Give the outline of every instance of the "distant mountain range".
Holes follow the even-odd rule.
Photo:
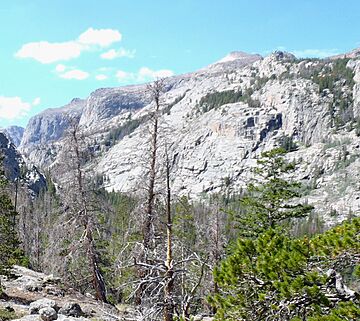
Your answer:
[[[360,91],[360,48],[349,53],[324,59],[298,59],[290,53],[278,51],[266,57],[240,52],[232,52],[222,59],[196,72],[166,78],[161,104],[161,140],[168,143],[172,159],[172,185],[177,194],[199,198],[215,192],[236,193],[253,179],[251,169],[262,152],[278,146],[289,148],[288,158],[297,164],[295,178],[303,183],[306,190],[306,199],[316,207],[329,221],[341,219],[352,213],[360,210]],[[86,168],[91,168],[103,177],[103,184],[107,189],[134,193],[139,192],[139,182],[143,178],[144,168],[142,162],[148,146],[148,130],[153,103],[144,84],[114,88],[97,89],[85,100],[75,99],[65,106],[57,109],[49,109],[31,118],[25,130],[18,127],[6,128],[6,133],[24,156],[27,162],[51,171],[60,182],[58,160],[64,145],[64,136],[69,125],[69,119],[75,120],[86,137],[92,156]]]

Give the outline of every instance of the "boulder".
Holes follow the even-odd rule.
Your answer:
[[[57,319],[57,313],[55,309],[51,307],[46,307],[39,310],[39,312],[40,318],[44,321],[52,321]]]
[[[84,313],[81,308],[79,304],[77,303],[71,302],[67,302],[69,303],[65,303],[63,307],[59,310],[59,314],[66,315],[64,316],[80,317],[84,315]]]
[[[53,310],[58,311],[59,309],[55,301],[45,298],[32,302],[30,305],[29,310],[30,314],[39,314],[39,312],[41,309],[49,307],[55,309]]]
[[[25,288],[27,291],[34,292],[38,292],[42,290],[42,286],[39,282],[31,280],[29,281],[25,284]]]

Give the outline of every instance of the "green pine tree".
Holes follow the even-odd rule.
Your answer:
[[[300,191],[301,184],[293,181],[287,177],[294,169],[294,164],[286,161],[284,157],[286,151],[281,148],[277,148],[270,151],[262,153],[262,157],[258,162],[258,167],[254,169],[254,173],[257,177],[257,183],[252,183],[248,185],[246,194],[240,201],[245,213],[233,214],[236,222],[236,226],[239,230],[240,235],[247,237],[255,237],[270,228],[274,228],[285,221],[296,218],[305,217],[312,211],[313,207],[307,204],[299,203],[295,202],[296,198],[300,197]]]
[[[325,320],[335,321],[360,319],[360,295],[356,290],[356,285],[360,278],[360,267],[359,263],[360,249],[360,217],[310,239],[306,237],[298,239],[292,239],[280,229],[270,229],[262,234],[256,239],[240,238],[235,247],[232,254],[228,256],[216,270],[214,274],[220,288],[220,293],[212,297],[210,301],[217,309],[217,320],[227,321],[250,320],[306,321]]]

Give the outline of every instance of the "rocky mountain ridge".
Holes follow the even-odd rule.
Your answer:
[[[25,187],[31,194],[35,195],[40,193],[40,191],[46,187],[46,179],[36,166],[27,164],[12,142],[8,138],[4,133],[0,133],[0,151],[4,158],[3,163],[5,174],[11,183],[15,184],[19,184]]]
[[[201,197],[214,192],[237,192],[253,179],[250,168],[254,166],[262,151],[290,143],[288,158],[297,164],[295,179],[302,181],[305,187],[306,199],[330,220],[342,218],[360,210],[360,159],[359,118],[360,114],[360,62],[356,56],[327,59],[297,59],[291,54],[284,52],[276,52],[266,57],[238,52],[232,53],[216,63],[193,73],[167,78],[161,104],[162,108],[161,123],[162,140],[167,141],[173,159],[172,176],[173,189],[177,194]],[[133,193],[139,191],[138,183],[144,176],[144,166],[141,161],[146,154],[148,143],[148,127],[151,122],[148,116],[153,106],[144,84],[117,88],[100,89],[93,92],[86,101],[75,100],[64,108],[41,113],[30,120],[19,148],[29,162],[48,168],[53,168],[55,175],[57,161],[62,149],[64,134],[68,125],[68,112],[72,113],[86,137],[94,161],[87,165],[103,176],[104,185],[107,189]]]
[[[4,133],[8,138],[15,146],[19,146],[23,136],[25,128],[18,126],[9,126],[9,127],[2,129],[0,129],[0,131]]]

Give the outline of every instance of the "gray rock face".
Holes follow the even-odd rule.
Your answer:
[[[10,126],[0,131],[2,131],[6,134],[9,139],[15,146],[19,146],[23,136],[25,128],[18,126]]]
[[[26,146],[30,146],[33,144],[41,144],[61,138],[69,123],[69,118],[79,119],[86,102],[83,100],[77,98],[72,100],[69,104],[61,108],[56,108],[48,109],[37,115],[31,118],[24,132],[20,148]]]
[[[14,145],[10,141],[4,133],[0,133],[0,150],[2,155],[4,156],[3,163],[6,175],[9,180],[13,181],[20,176],[22,167],[26,167],[24,161],[21,155],[17,151]]]
[[[131,86],[116,88],[99,89],[92,93],[87,100],[86,105],[80,119],[80,125],[87,127],[97,127],[105,121],[113,118],[124,112],[135,111],[142,108],[149,103],[149,98],[145,93],[146,86],[142,85],[137,86]]]
[[[15,147],[3,133],[0,133],[0,153],[4,156],[3,163],[6,177],[13,182],[17,181],[27,186],[33,193],[38,194],[40,190],[46,187],[46,180],[42,173],[38,170],[36,166],[28,166],[25,162],[22,156]]]
[[[334,85],[338,92],[320,88],[318,79],[313,75],[321,75],[334,67],[334,60],[297,60],[292,54],[278,51],[264,58],[240,52],[234,52],[217,62],[199,71],[166,79],[166,91],[162,97],[161,134],[160,140],[167,141],[173,159],[172,176],[172,185],[174,193],[198,197],[202,194],[225,191],[236,192],[252,179],[250,168],[254,166],[263,151],[279,146],[284,137],[291,138],[300,148],[288,154],[289,159],[297,162],[298,166],[294,179],[302,181],[308,188],[307,200],[316,206],[322,214],[334,210],[339,214],[337,219],[343,219],[348,213],[360,210],[360,190],[357,186],[360,179],[360,140],[355,120],[360,114],[360,60],[351,60],[346,64],[354,73],[354,86],[345,79],[338,80]],[[145,85],[106,89],[100,89],[91,94],[84,105],[79,121],[80,127],[88,140],[94,162],[87,164],[105,178],[104,188],[126,192],[136,192],[140,181],[144,179],[144,167],[141,162],[148,149],[148,129],[151,123],[149,116],[153,106],[148,97]],[[55,143],[51,135],[46,134],[47,127],[35,131],[35,123],[29,123],[20,147],[27,157],[35,163],[47,166],[56,166],[64,143],[59,131]],[[57,110],[58,120],[54,119],[49,123],[55,123],[63,119],[62,112]],[[117,136],[113,132],[121,129]],[[42,141],[36,133],[41,133]],[[108,137],[115,137],[112,141]]]

